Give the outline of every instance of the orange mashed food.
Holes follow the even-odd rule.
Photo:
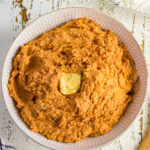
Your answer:
[[[10,75],[8,86],[10,95],[15,101],[22,118],[32,131],[40,133],[49,139],[66,142],[75,142],[89,136],[98,136],[108,133],[124,112],[128,104],[132,99],[132,92],[134,84],[134,78],[136,71],[133,60],[124,45],[119,43],[116,35],[110,30],[106,31],[101,28],[101,26],[86,18],[80,18],[68,22],[61,26],[44,33],[37,38],[20,47],[18,52],[13,61],[13,69]],[[60,92],[60,77],[63,72],[77,73],[81,73],[82,77],[80,90],[76,94],[65,95]]]

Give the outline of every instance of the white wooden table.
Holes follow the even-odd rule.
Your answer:
[[[30,19],[25,24],[25,26],[41,15],[46,14],[46,13],[60,8],[71,7],[87,7],[96,9],[109,15],[115,18],[124,24],[134,36],[141,47],[143,52],[145,56],[149,72],[150,70],[150,17],[146,16],[138,15],[133,12],[130,12],[122,8],[120,8],[115,5],[105,4],[104,0],[33,0],[33,5],[31,9],[31,0],[24,0],[23,4],[27,9],[27,14],[31,13],[30,14]],[[0,0],[0,80],[1,78],[2,68],[4,59],[11,44],[14,39],[22,29],[21,21],[22,22],[21,17],[19,13],[21,8],[17,7],[19,6],[14,7],[11,0]],[[147,94],[145,99],[144,104],[140,113],[134,122],[129,129],[118,138],[101,148],[98,149],[103,150],[135,150],[140,142],[144,136],[148,126],[150,115],[150,83],[149,81],[148,86]],[[19,150],[48,150],[48,149],[34,142],[30,139],[16,126],[11,118],[8,113],[4,104],[2,95],[2,91],[0,89],[0,134]],[[18,22],[16,22],[16,15],[18,19]]]

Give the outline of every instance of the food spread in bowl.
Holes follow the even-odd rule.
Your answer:
[[[8,86],[10,95],[15,101],[22,118],[32,131],[40,133],[49,139],[66,142],[75,142],[89,136],[97,136],[105,134],[109,132],[124,112],[128,104],[132,99],[132,94],[136,69],[132,58],[123,44],[119,43],[116,35],[110,30],[106,31],[93,21],[86,18],[80,18],[67,22],[66,24],[44,33],[37,38],[22,46],[20,48],[13,61],[13,69],[10,75]]]

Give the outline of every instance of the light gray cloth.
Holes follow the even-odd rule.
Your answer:
[[[0,150],[16,150],[15,147],[13,147],[10,143],[0,136]]]

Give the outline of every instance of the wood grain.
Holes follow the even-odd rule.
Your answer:
[[[147,132],[144,138],[141,143],[137,149],[138,150],[150,150],[150,127],[149,127]]]

